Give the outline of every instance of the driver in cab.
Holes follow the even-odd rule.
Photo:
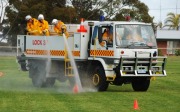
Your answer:
[[[112,44],[113,42],[113,38],[112,34],[109,29],[110,28],[106,28],[105,30],[104,28],[104,31],[102,35],[102,39],[104,42],[105,40],[107,44]],[[103,42],[101,42],[101,46],[104,46],[105,43]]]

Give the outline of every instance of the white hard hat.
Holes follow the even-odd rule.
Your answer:
[[[28,14],[25,18],[26,21],[30,20],[32,17],[29,15]]]
[[[43,20],[44,18],[45,17],[41,14],[39,14],[38,19],[39,20]]]
[[[53,26],[54,25],[58,23],[58,20],[57,19],[53,19],[52,22]]]

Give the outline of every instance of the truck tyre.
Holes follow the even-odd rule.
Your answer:
[[[56,78],[51,77],[47,77],[49,78],[46,78],[45,86],[48,87],[53,87],[55,83]]]
[[[150,79],[146,78],[139,78],[132,81],[132,87],[134,91],[147,91],[149,87],[150,83]]]
[[[40,67],[37,67],[33,75],[32,76],[32,82],[35,87],[41,87],[45,86],[45,71],[44,70],[40,70]],[[33,69],[33,71],[34,71],[34,70]]]
[[[29,76],[32,80],[33,85],[36,87],[41,87],[45,86],[45,77],[46,73],[45,68],[45,63],[42,61],[34,60],[30,60],[29,63]]]
[[[99,66],[95,67],[94,71],[93,69],[91,73],[91,77],[90,77],[92,82],[92,86],[94,87],[99,91],[106,91],[108,87],[109,84],[106,80],[104,68],[102,66]]]
[[[56,78],[54,77],[47,77],[46,79],[46,65],[45,61],[33,60],[29,60],[29,67],[28,65],[29,69],[29,76],[32,80],[33,85],[36,87],[52,87],[55,83]]]
[[[57,62],[55,65],[57,66],[57,70],[58,76],[59,77],[55,78],[61,82],[63,82],[67,81],[68,78],[65,74],[64,70],[65,70],[64,66],[61,65],[64,65],[64,62]]]

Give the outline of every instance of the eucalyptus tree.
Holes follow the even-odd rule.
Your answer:
[[[92,20],[98,20],[100,15],[104,15],[107,21],[108,20],[125,20],[125,16],[129,16],[133,19],[132,20],[142,21],[152,23],[153,19],[148,13],[149,10],[147,6],[143,3],[138,0],[71,0],[72,4],[76,10],[77,14],[78,14],[79,18],[81,17]]]
[[[50,23],[53,18],[51,15],[54,10],[54,9],[61,8],[65,8],[66,0],[60,0],[62,1],[54,0],[9,0],[9,6],[6,7],[6,11],[7,15],[6,15],[8,19],[9,25],[10,26],[8,31],[6,30],[8,33],[8,39],[10,44],[11,42],[11,45],[16,45],[16,38],[18,34],[24,34],[24,30],[26,26],[25,16],[27,15],[31,15],[32,17],[37,18],[39,14],[43,14],[46,20]],[[56,12],[57,14],[62,12]]]

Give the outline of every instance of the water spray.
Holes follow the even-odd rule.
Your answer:
[[[45,40],[46,52],[47,56],[46,54],[47,58],[46,67],[46,77],[50,76],[49,75],[50,70],[51,66],[50,52],[49,46],[48,43],[49,45],[47,38],[47,37],[48,36],[44,35],[45,36]]]
[[[75,84],[73,90],[74,93],[82,92],[83,91],[80,79],[76,64],[75,63],[74,58],[68,44],[65,34],[63,33],[64,42],[66,46],[68,53],[68,57],[69,55],[70,62],[72,66],[74,71],[74,76],[75,74],[74,78],[75,76]]]

